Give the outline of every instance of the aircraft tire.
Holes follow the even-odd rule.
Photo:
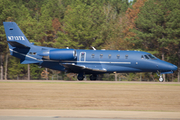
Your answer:
[[[81,81],[85,78],[83,77],[77,77],[78,80]]]
[[[78,80],[81,81],[83,80],[85,76],[84,75],[83,73],[79,73],[77,77]]]
[[[90,78],[91,81],[96,81],[97,79],[97,75],[91,75]]]
[[[162,76],[161,77],[160,75],[159,82],[163,82],[164,80]]]

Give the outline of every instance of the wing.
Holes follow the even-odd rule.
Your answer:
[[[63,63],[62,65],[68,70],[76,73],[80,71],[82,71],[86,73],[97,73],[95,72],[102,73],[107,72],[107,70],[103,68],[103,69],[99,67],[100,68],[96,68],[91,66],[77,65],[73,63],[69,64],[70,63]]]

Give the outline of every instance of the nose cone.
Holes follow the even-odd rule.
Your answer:
[[[159,67],[157,68],[161,71],[165,71],[163,72],[168,71],[176,71],[177,70],[177,66],[173,64],[169,63],[165,61],[159,61],[159,65],[158,63]]]
[[[176,71],[177,70],[177,66],[170,63],[170,64],[165,66],[165,70],[168,71]]]
[[[172,71],[176,71],[177,70],[177,66],[176,65],[172,65]]]

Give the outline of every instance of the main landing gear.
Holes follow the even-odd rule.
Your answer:
[[[83,80],[85,76],[84,75],[83,73],[79,73],[77,77],[78,80],[81,81]]]
[[[93,81],[97,80],[97,75],[95,74],[93,74],[90,76],[90,80]]]
[[[83,73],[79,73],[77,77],[78,80],[81,81],[85,78],[85,75]],[[90,80],[93,81],[97,80],[97,75],[96,74],[92,74],[90,77]]]
[[[157,72],[157,74],[159,77],[160,75],[159,82],[163,82],[164,80],[162,76],[162,74]]]

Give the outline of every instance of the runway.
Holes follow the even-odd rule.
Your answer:
[[[180,93],[179,91],[180,87],[179,83],[136,82],[115,82],[97,81],[93,82],[89,81],[84,81],[82,82],[76,81],[18,81],[14,80],[10,81],[0,81],[0,120],[37,120],[41,119],[46,120],[176,120],[180,119]]]
[[[66,118],[52,117],[17,117],[13,116],[15,117],[9,116],[0,116],[0,120],[134,120],[132,119],[108,119],[94,118]],[[136,120],[138,120],[137,118]]]
[[[141,111],[109,111],[91,110],[36,110],[18,109],[0,109],[0,119],[5,120],[34,120],[42,118],[44,120],[55,120],[53,119],[60,120],[102,120],[107,120],[105,119],[111,120],[118,119],[116,120],[130,119],[128,120],[139,119],[163,119],[167,120],[174,119],[179,119],[180,117],[180,112],[159,112]]]

